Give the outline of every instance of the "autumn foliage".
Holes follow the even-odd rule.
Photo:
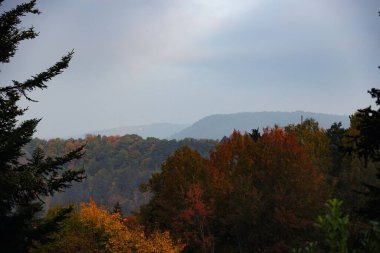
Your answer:
[[[147,236],[144,232],[142,227],[137,225],[134,227],[128,227],[123,223],[127,223],[128,218],[122,219],[119,212],[110,214],[105,210],[98,207],[94,201],[90,201],[89,203],[81,203],[80,218],[82,222],[90,228],[95,230],[95,233],[99,235],[100,241],[104,246],[106,252],[112,252],[116,253],[121,252],[126,253],[130,252],[149,253],[177,253],[181,251],[182,247],[183,246],[174,244],[168,232],[162,232],[154,231],[151,235]]]
[[[141,218],[148,227],[157,227],[171,231],[178,238],[184,238],[187,244],[185,252],[248,252],[256,251],[277,252],[285,251],[304,240],[304,232],[312,225],[314,217],[319,213],[327,196],[327,192],[324,185],[324,175],[315,169],[295,132],[276,128],[264,130],[262,136],[256,140],[249,134],[241,134],[236,131],[227,139],[220,143],[210,155],[210,159],[204,159],[196,152],[184,147],[177,151],[162,167],[162,172],[154,175],[143,188],[152,194],[151,201],[142,208]]]
[[[156,230],[149,234],[146,234],[142,226],[138,224],[133,216],[124,217],[118,212],[110,213],[104,208],[97,205],[93,200],[88,203],[82,203],[79,210],[74,210],[70,213],[69,217],[62,222],[57,232],[51,234],[43,241],[35,241],[30,252],[35,253],[53,252],[60,253],[78,252],[87,253],[93,253],[97,252],[108,253],[130,253],[134,252],[143,253],[180,253],[184,244],[174,242],[171,238],[169,232],[161,232]],[[59,207],[49,211],[48,216],[54,216]]]
[[[339,194],[349,208],[342,206],[352,219],[347,247],[354,248],[362,242],[377,241],[373,239],[366,239],[368,234],[359,234],[369,228],[354,216],[353,207],[364,199],[353,191],[354,181],[362,182],[363,175],[359,173],[361,160],[356,157],[341,152],[340,145],[344,144],[344,133],[338,124],[328,130],[320,129],[316,121],[306,120],[302,124],[289,126],[284,129],[276,127],[244,134],[234,131],[231,136],[220,141],[207,156],[185,145],[179,148],[162,163],[161,170],[153,174],[148,182],[139,187],[149,200],[140,209],[138,213],[124,217],[119,213],[123,208],[120,204],[113,210],[119,210],[112,213],[92,202],[82,203],[81,208],[69,219],[63,222],[61,231],[50,235],[47,239],[54,242],[35,241],[32,253],[54,252],[58,253],[75,252],[192,252],[198,253],[217,252],[290,252],[294,249],[302,250],[312,246],[315,241],[323,242],[325,235],[315,228],[316,217],[323,212],[323,203],[332,196]],[[140,145],[135,145],[134,135],[122,137],[93,137],[94,141],[87,144],[91,148],[96,143],[110,146],[109,152],[94,152],[93,160],[99,157],[115,158],[128,147],[128,157],[137,157]],[[114,162],[108,160],[101,172],[93,175],[104,181],[104,187],[114,187],[114,183],[107,183],[107,176],[119,170],[105,166]],[[61,152],[70,147],[70,141],[60,146],[64,142],[51,140],[51,152]],[[126,178],[126,174],[118,174],[117,180],[127,184],[138,177]],[[150,140],[158,152],[163,146],[154,140]],[[153,146],[144,145],[141,154]],[[124,163],[136,162],[136,159],[124,160]],[[368,166],[377,166],[373,162],[369,161]],[[320,244],[321,249],[327,246]],[[116,148],[118,152],[110,152]],[[367,173],[368,178],[373,174]]]

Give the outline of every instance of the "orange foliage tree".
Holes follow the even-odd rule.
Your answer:
[[[143,228],[137,225],[133,227],[128,227],[123,223],[128,221],[127,220],[123,220],[118,212],[110,214],[104,209],[98,207],[94,201],[90,201],[89,203],[81,203],[80,216],[82,223],[92,230],[98,237],[99,243],[104,246],[106,252],[111,252],[115,253],[120,252],[126,253],[130,252],[149,253],[179,253],[183,247],[182,245],[178,245],[173,242],[168,232],[162,232],[154,231],[151,235],[147,236],[144,232]]]
[[[63,208],[59,206],[49,209],[47,216],[42,221],[43,225],[47,223],[51,220],[56,218],[59,213],[66,212],[66,219],[60,222],[57,229],[49,233],[44,237],[39,240],[34,240],[29,252],[34,253],[51,253],[49,252],[64,253],[78,252],[87,253],[105,253],[109,252],[116,253],[120,252],[125,253],[130,253],[134,252],[143,253],[180,253],[184,245],[174,243],[168,232],[159,232],[157,229],[148,235],[144,232],[144,228],[137,222],[134,216],[122,217],[119,212],[109,213],[107,210],[96,205],[94,201],[87,203],[82,203],[79,212],[72,206],[67,208]],[[65,210],[69,210],[68,214]]]

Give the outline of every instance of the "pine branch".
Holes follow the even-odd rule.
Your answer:
[[[66,69],[69,65],[70,60],[71,60],[74,53],[74,49],[66,55],[61,58],[61,60],[56,63],[51,67],[45,71],[40,73],[25,81],[21,83],[17,81],[13,80],[13,85],[0,88],[0,94],[3,93],[17,92],[19,94],[23,96],[30,101],[37,102],[29,97],[26,92],[30,92],[36,89],[43,89],[47,88],[46,82],[50,80],[54,77],[62,73],[64,69]]]
[[[40,14],[39,10],[34,8],[37,1],[33,0],[28,3],[21,4],[17,6],[13,9],[9,11],[3,13],[0,17],[0,63],[8,63],[10,58],[13,57],[17,49],[19,43],[24,40],[28,39],[32,39],[39,35],[35,32],[34,27],[29,27],[31,28],[25,30],[16,28],[21,22],[21,17],[22,17],[29,13],[32,14]]]

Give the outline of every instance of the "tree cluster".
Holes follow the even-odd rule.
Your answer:
[[[289,250],[298,241],[302,241],[307,230],[311,227],[317,214],[321,212],[324,201],[329,197],[323,173],[314,168],[294,131],[286,132],[278,127],[273,129],[265,129],[263,134],[255,141],[250,134],[242,134],[235,132],[222,143],[218,144],[208,159],[202,158],[197,152],[185,147],[181,148],[163,164],[161,172],[153,175],[147,184],[143,185],[143,190],[149,191],[152,195],[150,202],[142,207],[140,217],[146,226],[158,227],[164,230],[169,230],[173,235],[186,240],[187,246],[185,252],[248,252],[276,249]]]
[[[138,211],[139,207],[147,201],[148,196],[143,195],[139,190],[139,185],[149,180],[153,172],[159,171],[162,163],[179,148],[184,144],[199,152],[202,156],[207,157],[209,153],[215,146],[217,142],[209,140],[203,140],[185,139],[180,141],[172,140],[161,140],[154,138],[148,138],[144,139],[136,135],[114,136],[93,136],[89,135],[83,139],[56,139],[46,140],[34,139],[28,144],[24,148],[26,154],[31,155],[35,149],[39,147],[49,156],[59,156],[78,146],[86,144],[85,151],[86,155],[80,160],[74,161],[66,165],[66,169],[73,169],[79,167],[85,167],[87,180],[79,183],[74,183],[72,187],[64,192],[55,195],[46,199],[46,208],[59,204],[63,205],[72,203],[78,205],[82,200],[87,202],[92,199],[99,204],[107,206],[113,206],[118,201],[125,215],[134,211]]]

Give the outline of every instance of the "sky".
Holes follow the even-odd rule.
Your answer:
[[[348,115],[371,104],[372,100],[367,92],[371,87],[380,87],[380,49],[379,45],[380,33],[379,0],[320,0],[316,1],[294,0],[106,0],[38,0],[37,5],[42,14],[23,17],[22,27],[33,25],[40,34],[36,39],[22,42],[11,63],[0,65],[0,85],[8,85],[13,80],[22,81],[46,69],[74,48],[75,54],[68,69],[48,83],[49,89],[32,93],[31,97],[40,102],[36,103],[23,101],[19,104],[29,108],[24,118],[42,118],[36,136],[44,138],[65,137],[108,128],[164,122],[188,124],[212,114],[266,111],[305,111]],[[22,0],[6,0],[0,8],[2,12],[13,7]]]

